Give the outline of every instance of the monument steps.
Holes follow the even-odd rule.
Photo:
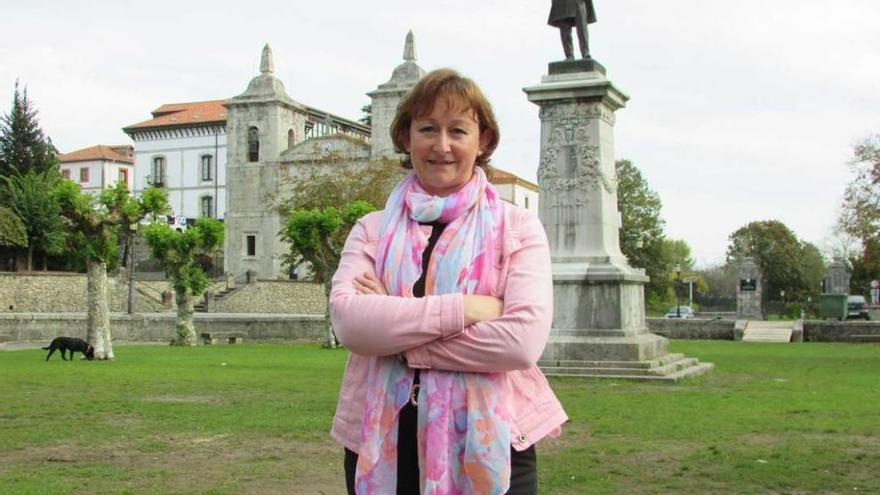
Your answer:
[[[683,359],[684,355],[680,353],[672,353],[652,360],[634,361],[597,361],[575,360],[543,360],[539,362],[539,366],[543,367],[545,366],[571,368],[610,368],[633,369],[647,369],[659,367]]]
[[[714,363],[701,363],[697,358],[687,358],[680,354],[672,354],[658,359],[647,361],[621,362],[569,361],[539,362],[539,365],[546,376],[567,376],[571,377],[623,379],[637,381],[656,381],[675,382],[681,379],[700,375],[714,368]]]

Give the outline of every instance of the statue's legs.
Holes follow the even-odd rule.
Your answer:
[[[590,59],[589,46],[589,40],[587,14],[586,3],[580,0],[578,3],[575,21],[579,43],[580,51],[583,59]],[[569,29],[569,42],[571,45],[570,33]]]
[[[572,24],[568,23],[564,24],[560,24],[559,27],[563,48],[566,59],[570,60],[574,59],[573,49],[572,30]]]

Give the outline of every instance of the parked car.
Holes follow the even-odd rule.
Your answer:
[[[673,307],[666,313],[665,318],[676,318],[689,319],[694,317],[694,312],[690,306],[681,306],[679,307]]]
[[[856,318],[861,318],[866,320],[870,320],[867,301],[864,296],[858,295],[849,295],[847,301],[847,319]]]

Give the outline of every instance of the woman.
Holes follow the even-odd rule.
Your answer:
[[[383,211],[366,215],[354,226],[344,248],[330,297],[331,317],[340,342],[351,350],[331,435],[346,448],[345,467],[349,493],[366,494],[504,494],[537,493],[535,442],[548,435],[557,435],[567,418],[536,363],[549,336],[552,314],[552,284],[548,242],[536,217],[501,200],[484,173],[500,136],[490,105],[474,82],[444,68],[427,74],[402,100],[390,130],[397,151],[407,154],[404,166],[414,171],[394,189]]]

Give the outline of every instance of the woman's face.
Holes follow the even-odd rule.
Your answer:
[[[455,192],[468,182],[472,176],[477,157],[482,154],[490,138],[487,132],[481,135],[476,115],[463,105],[450,104],[449,99],[440,97],[430,114],[413,119],[408,134],[404,141],[420,184],[428,193],[439,196],[446,196]]]

